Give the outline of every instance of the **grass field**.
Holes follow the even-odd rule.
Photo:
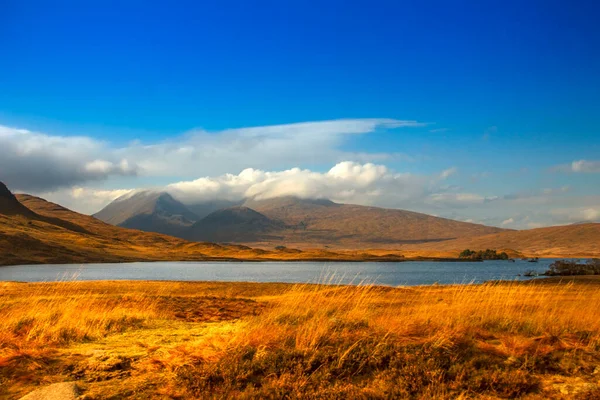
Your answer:
[[[596,279],[566,284],[555,280],[546,282],[392,288],[365,285],[353,286],[180,282],[118,282],[0,283],[0,398],[15,399],[43,385],[64,381],[76,381],[87,399],[154,398],[439,398],[516,398],[539,399],[553,398],[600,399],[600,287]]]

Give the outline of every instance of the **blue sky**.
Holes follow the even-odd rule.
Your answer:
[[[426,179],[421,197],[408,200],[403,196],[345,197],[329,188],[323,193],[344,200],[411,209],[499,225],[526,227],[600,218],[600,73],[600,28],[596,25],[600,9],[598,2],[537,1],[301,2],[133,2],[44,2],[7,0],[0,5],[0,125],[6,127],[4,152],[11,148],[10,165],[0,163],[0,177],[18,189],[44,193],[77,209],[83,198],[73,198],[72,190],[109,191],[166,185],[177,182],[239,173],[245,168],[275,172],[297,167],[324,174],[341,161],[378,164],[397,174],[409,173]],[[322,132],[332,137],[324,143],[309,131],[296,131],[294,140],[281,140],[291,134],[286,128],[260,136],[272,141],[240,153],[225,151],[240,142],[241,128],[336,120],[360,121],[373,118],[417,122],[408,127],[378,122],[369,129],[352,134],[335,129]],[[158,172],[143,159],[145,146],[217,146],[211,154],[226,152],[219,164],[202,152],[194,152],[193,161]],[[36,142],[70,161],[64,165],[40,164],[52,176],[45,178],[41,172],[28,180],[52,185],[27,184]],[[363,190],[404,192],[404,185],[374,186]],[[464,194],[480,196],[482,204],[460,204]],[[536,197],[531,202],[488,199],[523,196]],[[88,151],[79,151],[81,143],[62,139],[86,137]],[[455,171],[442,182],[431,183],[443,170]],[[27,140],[13,134],[16,128],[32,133]],[[80,168],[103,172],[90,176],[76,172]],[[320,146],[318,158],[311,152],[311,145]],[[276,150],[282,157],[264,152],[267,147]],[[302,147],[303,154],[291,154]]]

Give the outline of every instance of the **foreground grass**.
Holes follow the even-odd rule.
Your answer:
[[[568,283],[507,283],[406,288],[231,283],[135,282],[68,282],[49,284],[0,283],[0,398],[16,398],[46,383],[76,380],[88,398],[363,398],[561,398],[592,399],[600,397],[600,287],[593,280],[586,284]]]

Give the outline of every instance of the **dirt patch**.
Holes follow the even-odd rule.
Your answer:
[[[237,299],[214,297],[184,297],[166,296],[160,298],[159,307],[162,311],[166,312],[175,319],[190,322],[218,322],[238,319],[247,316],[258,315],[266,306],[266,304],[249,299]]]

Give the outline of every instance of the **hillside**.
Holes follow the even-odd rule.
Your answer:
[[[0,264],[41,263],[106,262],[154,260],[196,260],[211,259],[215,257],[254,256],[255,254],[246,250],[238,254],[239,249],[235,247],[225,247],[207,243],[192,243],[165,235],[122,228],[107,224],[93,217],[77,213],[58,205],[33,196],[23,194],[16,197],[22,205],[31,210],[32,214],[41,217],[36,219],[22,216],[10,216],[0,213],[0,251],[2,255]],[[77,229],[66,229],[74,226]]]
[[[457,238],[477,236],[505,231],[499,228],[457,221],[409,211],[345,204],[339,204],[326,200],[307,200],[288,197],[257,201],[253,200],[247,201],[244,205],[261,213],[271,219],[283,222],[288,227],[278,234],[283,240],[296,246],[313,246],[326,245],[339,248],[396,248],[403,244],[425,242],[435,242]],[[249,244],[259,245],[258,241]]]
[[[380,261],[402,259],[394,255],[377,255],[364,253],[319,251],[304,251],[289,249],[282,251],[269,251],[237,245],[221,245],[203,242],[191,242],[170,236],[113,226],[91,216],[80,214],[40,198],[24,194],[14,195],[0,183],[0,265],[48,263],[79,263],[136,261],[253,260],[343,260],[361,261],[368,260]]]
[[[155,232],[180,237],[184,236],[184,231],[194,223],[199,218],[184,205],[165,192],[143,191],[130,195],[126,195],[115,200],[93,216],[105,222],[127,228],[142,230],[148,232]]]
[[[188,210],[189,210],[196,215],[198,220],[203,218],[216,211],[220,210],[234,207],[241,206],[243,202],[241,201],[217,200],[209,200],[191,204],[185,204]]]
[[[587,223],[581,224],[549,227],[518,231],[509,231],[475,237],[452,240],[434,244],[424,244],[403,246],[402,250],[425,252],[432,255],[445,256],[456,254],[460,251],[468,248],[474,250],[494,249],[503,250],[513,250],[530,257],[600,257],[600,223]]]
[[[20,215],[26,217],[32,218],[36,218],[35,213],[34,213],[26,207],[21,204],[18,200],[3,183],[0,182],[0,214],[9,216]]]
[[[324,199],[300,199],[292,197],[284,197],[266,200],[247,200],[242,205],[214,210],[200,220],[189,208],[196,210],[203,214],[215,207],[229,205],[233,202],[219,201],[186,206],[165,193],[143,192],[116,200],[94,216],[106,222],[125,227],[168,234],[186,239],[219,242],[230,242],[262,247],[285,246],[349,249],[382,248],[396,248],[403,244],[440,241],[465,237],[472,237],[505,231],[499,228],[457,221],[404,210],[335,203]]]
[[[276,220],[272,220],[260,213],[247,207],[232,207],[213,212],[193,225],[186,236],[191,240],[223,242],[242,242],[266,240],[278,240],[277,233],[285,229],[284,224]]]

